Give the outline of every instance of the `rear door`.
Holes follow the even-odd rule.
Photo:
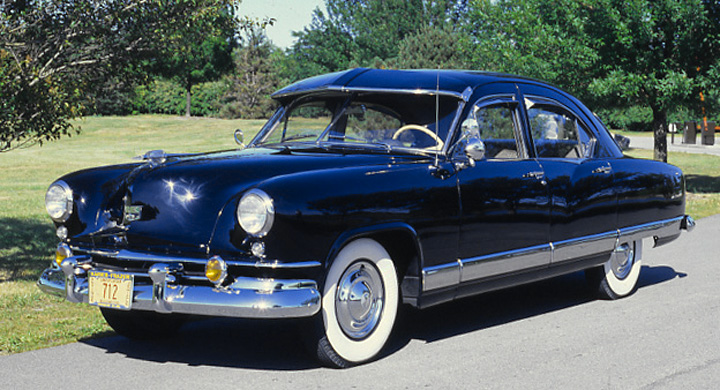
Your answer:
[[[609,252],[614,249],[617,223],[617,196],[614,186],[614,176],[611,164],[604,158],[598,158],[595,153],[596,139],[593,133],[579,114],[559,101],[544,96],[524,95],[524,102],[533,151],[545,174],[550,195],[550,239],[554,246],[553,264]]]

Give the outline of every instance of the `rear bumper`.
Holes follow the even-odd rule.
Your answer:
[[[237,278],[227,287],[216,287],[197,285],[184,285],[178,282],[182,277],[182,268],[172,263],[155,263],[146,274],[134,275],[149,277],[152,283],[136,281],[133,292],[132,309],[161,312],[245,318],[289,318],[308,317],[317,313],[320,308],[320,295],[315,280],[294,280],[262,279],[245,277]],[[64,260],[59,268],[49,268],[44,271],[37,282],[39,288],[44,292],[64,297],[69,301],[79,303],[88,303],[88,271],[96,269],[90,265],[90,256],[74,256]]]

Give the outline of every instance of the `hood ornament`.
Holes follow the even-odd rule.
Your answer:
[[[165,162],[168,156],[166,154],[163,150],[153,150],[143,154],[145,155],[135,157],[135,159],[140,160],[148,161],[149,165],[152,167],[156,166]]]

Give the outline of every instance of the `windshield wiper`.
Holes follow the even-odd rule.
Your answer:
[[[308,138],[312,138],[317,137],[317,134],[312,133],[314,134],[302,133],[304,134],[300,134],[288,137],[283,139],[281,142],[286,142],[291,141]]]
[[[381,146],[389,152],[392,151],[392,146],[388,144],[383,142],[375,141],[363,138],[355,137],[347,135],[334,135],[330,136],[328,142],[332,144],[333,140],[338,140],[342,141],[344,140],[355,141],[359,144],[343,142],[340,144],[345,145],[353,146],[358,145],[374,145]]]

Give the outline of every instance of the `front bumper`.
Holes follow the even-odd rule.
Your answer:
[[[311,316],[319,312],[321,299],[315,280],[266,279],[239,277],[226,287],[216,287],[197,285],[184,285],[179,282],[182,278],[182,267],[176,263],[156,263],[145,273],[137,274],[132,299],[132,309],[161,312],[245,318],[294,318]],[[88,271],[98,269],[91,266],[91,256],[84,255],[69,257],[63,261],[60,268],[49,268],[44,271],[37,282],[40,289],[44,292],[65,297],[69,301],[79,303],[88,303]]]

